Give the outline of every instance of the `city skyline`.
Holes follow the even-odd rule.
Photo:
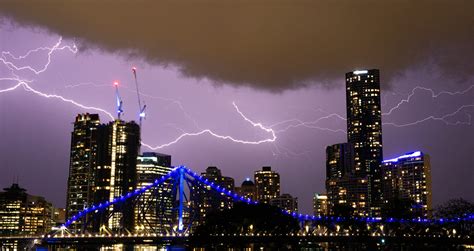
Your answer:
[[[474,81],[470,72],[455,76],[445,72],[443,63],[428,55],[418,61],[397,67],[378,65],[375,61],[363,59],[337,68],[337,73],[324,80],[316,77],[310,83],[281,88],[268,88],[257,85],[230,84],[210,77],[183,74],[178,64],[156,65],[138,57],[129,57],[109,51],[100,46],[91,47],[77,34],[62,34],[53,28],[52,32],[40,29],[35,30],[12,24],[16,19],[8,17],[1,30],[1,51],[5,52],[0,63],[1,151],[0,166],[3,174],[0,178],[0,187],[9,187],[13,179],[19,178],[19,184],[33,194],[43,196],[56,206],[65,206],[66,186],[69,158],[71,123],[78,113],[99,113],[102,123],[112,120],[106,113],[115,114],[115,92],[112,82],[118,79],[124,104],[124,119],[138,121],[136,96],[131,67],[136,66],[141,90],[147,105],[147,118],[143,122],[142,141],[151,146],[164,146],[154,150],[142,144],[142,152],[155,151],[173,155],[173,165],[186,165],[201,173],[209,166],[216,166],[239,184],[263,166],[270,166],[281,175],[281,190],[298,198],[299,207],[306,213],[312,212],[312,194],[325,192],[325,146],[346,142],[346,135],[344,73],[355,70],[381,68],[381,85],[384,158],[390,159],[405,153],[419,150],[431,156],[433,200],[435,206],[449,199],[459,197],[474,201],[472,178],[474,174],[472,150],[474,143],[468,139],[474,136],[471,120],[473,114]],[[48,64],[48,49],[33,52],[25,59],[14,59],[33,49],[45,46],[52,48],[64,36],[57,48],[76,45],[80,49],[76,52],[67,48],[53,51]],[[86,109],[57,98],[45,98],[32,90],[73,100],[81,105],[98,107],[108,113]],[[47,65],[44,71],[38,74],[28,69],[10,70],[5,61],[20,67],[31,65],[37,72]],[[15,75],[25,80],[34,80],[7,91],[18,84]],[[219,136],[229,136],[238,142],[213,136],[206,129]],[[200,135],[179,138],[183,131]],[[238,140],[249,142],[268,141],[258,144],[244,144]],[[261,128],[251,124],[261,122]]]

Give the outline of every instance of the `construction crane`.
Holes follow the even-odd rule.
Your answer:
[[[119,94],[118,85],[119,87],[119,82],[117,81],[115,81],[114,84],[116,91],[116,97],[117,113],[119,121],[121,118],[121,114],[124,112],[122,106],[123,106],[123,102]]]
[[[134,77],[136,87],[136,91],[138,100],[139,110],[139,123],[140,129],[142,126],[142,121],[146,116],[145,112],[146,106],[144,103],[142,107],[142,102],[139,90],[138,82],[137,77],[137,71],[136,67],[133,67],[132,70]]]

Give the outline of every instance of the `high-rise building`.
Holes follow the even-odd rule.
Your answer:
[[[233,202],[231,198],[229,198],[223,193],[220,194],[209,187],[202,184],[195,184],[202,187],[195,187],[192,191],[191,196],[191,200],[193,205],[198,211],[197,224],[203,223],[208,213],[214,210],[222,210],[231,208],[233,206]],[[214,166],[211,166],[206,169],[206,172],[201,173],[201,176],[206,179],[210,182],[213,182],[221,187],[223,187],[227,190],[234,191],[234,178],[224,176],[221,174],[221,170]]]
[[[348,142],[354,146],[354,165],[353,174],[357,177],[367,180],[368,197],[365,200],[370,209],[368,214],[375,216],[380,214],[381,198],[382,191],[381,184],[381,163],[383,158],[382,145],[382,132],[380,92],[380,77],[379,70],[375,69],[369,70],[360,70],[346,73],[346,95],[347,117],[347,126]]]
[[[249,179],[251,178],[247,178],[242,182],[241,187],[236,187],[235,189],[238,194],[245,197],[246,198],[248,198],[252,200],[256,200],[256,187],[254,183]]]
[[[411,212],[414,217],[431,217],[432,207],[431,171],[431,168],[429,155],[425,154],[420,151],[414,151],[416,152],[407,153],[399,157],[383,161],[382,167],[383,183],[383,197],[385,205],[389,206],[395,204],[396,200],[408,202],[410,212]]]
[[[280,196],[280,175],[276,172],[271,170],[271,166],[264,166],[261,170],[255,171],[254,176],[257,194],[257,200],[264,203],[269,203],[271,199],[275,198]]]
[[[288,212],[297,212],[298,210],[298,201],[297,197],[294,197],[289,194],[283,194],[273,198],[271,198],[269,203],[270,205],[278,207]]]
[[[26,189],[21,188],[18,184],[12,184],[12,186],[8,188],[4,188],[4,192],[0,192],[0,235],[17,235],[21,234],[26,235],[41,235],[50,231],[53,223],[53,209],[52,204],[46,201],[43,197],[30,195],[26,193]]]
[[[314,216],[324,216],[328,215],[328,196],[325,194],[321,194],[315,193],[313,197],[313,208]]]
[[[326,149],[326,188],[328,200],[328,214],[333,215],[335,214],[335,208],[339,206],[350,206],[353,210],[353,214],[359,216],[369,216],[369,208],[367,203],[368,191],[368,181],[367,177],[361,177],[354,174],[354,149],[352,144],[348,143],[330,145]]]
[[[87,207],[92,206],[93,198],[92,190],[94,179],[93,172],[97,165],[98,133],[98,128],[100,125],[99,116],[96,114],[90,114],[86,113],[77,115],[74,124],[74,129],[71,135],[71,144],[69,172],[67,191],[66,210],[66,218],[70,218]],[[72,232],[76,231],[81,229],[84,220],[89,221],[89,215],[84,219],[78,220],[69,227]]]
[[[170,183],[166,183],[153,189],[149,189],[141,195],[135,208],[135,233],[161,233],[166,234],[171,228],[173,213],[173,200],[171,194],[172,188]],[[153,152],[144,152],[137,160],[137,188],[139,188],[152,185],[154,181],[169,173],[171,170],[171,156],[169,155]]]
[[[93,189],[94,197],[94,203],[100,203],[106,201],[111,201],[115,198],[133,191],[137,186],[137,171],[136,166],[140,143],[140,128],[134,121],[128,122],[119,119],[99,127],[100,144],[98,146],[97,166],[94,172],[94,185]],[[132,203],[117,203],[110,206],[94,220],[94,231],[101,231],[106,229],[114,231],[123,230],[134,231],[134,211]]]
[[[136,165],[140,142],[140,127],[134,122],[127,122],[118,119],[107,124],[100,124],[99,115],[86,113],[77,115],[72,132],[70,162],[67,195],[66,218],[70,218],[86,208],[105,201],[111,201],[115,198],[134,190],[137,186],[137,174]],[[124,228],[130,231],[134,229],[133,209],[131,203],[118,203],[108,207],[106,212],[98,214],[88,214],[84,217],[72,223],[68,229],[72,232],[77,232],[85,230],[97,231],[105,229],[115,230]],[[85,225],[88,229],[83,229]]]

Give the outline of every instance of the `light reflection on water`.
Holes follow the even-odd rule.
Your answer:
[[[104,245],[85,245],[54,247],[44,247],[35,250],[76,251],[141,251],[184,250],[203,251],[212,250],[239,251],[243,250],[247,251],[260,250],[291,250],[314,251],[328,251],[339,250],[346,251],[379,250],[415,250],[419,249],[424,250],[472,250],[467,245],[442,243],[396,243],[392,242],[391,244],[355,242],[309,242],[301,243],[296,244],[268,243],[240,243],[226,244],[224,243],[208,245],[204,247],[195,247],[187,245],[172,245],[142,244],[126,244]]]
[[[117,245],[108,246],[104,246],[99,249],[99,251],[120,251],[124,250],[143,251],[157,251],[176,250],[185,250],[185,248],[179,249],[168,249],[171,248],[166,246],[148,245],[128,245],[126,246],[122,244],[115,244]]]

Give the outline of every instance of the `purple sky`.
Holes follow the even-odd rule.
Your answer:
[[[20,82],[14,78],[33,81],[28,86],[39,92],[58,95],[86,106],[98,107],[114,114],[115,97],[112,82],[119,79],[121,95],[124,101],[125,119],[135,121],[138,108],[131,67],[137,66],[140,86],[148,111],[147,118],[144,122],[142,139],[147,145],[158,146],[172,142],[184,133],[197,133],[207,129],[218,135],[231,137],[238,140],[253,142],[272,138],[272,134],[245,121],[233,106],[232,101],[248,119],[274,131],[277,138],[274,142],[255,144],[244,144],[206,134],[184,137],[174,144],[155,150],[172,155],[172,165],[186,165],[199,172],[212,164],[221,169],[224,175],[234,177],[238,185],[262,166],[269,165],[281,175],[282,192],[298,196],[301,212],[311,213],[312,194],[325,192],[325,146],[346,141],[344,73],[355,68],[341,68],[339,77],[330,77],[324,80],[330,87],[315,80],[311,84],[297,88],[279,87],[277,91],[249,85],[219,84],[211,77],[195,77],[184,73],[178,65],[149,64],[137,57],[122,56],[89,47],[76,53],[66,49],[53,51],[48,69],[38,75],[27,69],[13,70],[12,64],[18,67],[30,66],[38,70],[48,64],[48,50],[32,52],[26,59],[15,59],[4,52],[0,62],[0,187],[8,187],[17,175],[20,185],[28,189],[30,193],[44,196],[58,206],[64,206],[69,162],[70,134],[75,115],[84,112],[97,113],[56,98],[47,98],[22,87],[6,91]],[[382,90],[383,115],[383,140],[385,160],[410,151],[421,150],[431,156],[434,205],[458,196],[474,201],[474,127],[470,119],[474,114],[474,75],[468,71],[458,78],[443,73],[443,66],[430,56],[398,69],[390,69],[392,78],[384,77],[385,68],[381,68],[383,85]],[[16,57],[26,54],[31,49],[54,46],[62,35],[36,28],[32,29],[4,22],[0,27],[0,51],[10,51]],[[82,49],[82,40],[64,38],[59,47],[76,45]],[[99,112],[102,123],[111,120],[104,112]],[[149,151],[148,147],[142,147],[142,151]],[[378,68],[376,64],[367,68]]]

